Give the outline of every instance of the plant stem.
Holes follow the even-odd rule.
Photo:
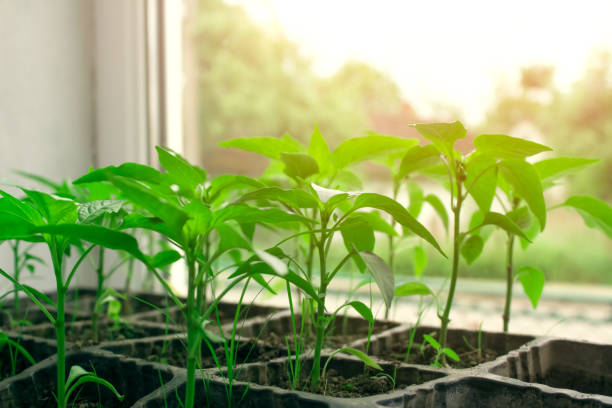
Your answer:
[[[19,282],[20,269],[19,266],[19,254],[18,249],[20,240],[15,240],[15,244],[12,247],[13,252],[14,272],[14,277],[17,282]],[[13,297],[14,295],[13,315],[15,319],[19,319],[20,306],[19,289],[17,285],[18,284],[14,284],[14,292]]]
[[[316,392],[320,389],[321,375],[321,354],[326,326],[325,307],[325,302],[327,282],[326,271],[326,264],[325,245],[327,237],[325,232],[321,232],[321,237],[318,243],[318,247],[320,266],[320,285],[317,302],[316,337],[314,349],[313,364],[311,374],[311,387],[312,391]],[[322,216],[322,226],[325,230],[327,220]]]
[[[131,315],[132,311],[131,287],[131,283],[133,272],[134,258],[130,256],[128,260],[127,270],[127,274],[125,282],[124,292],[125,296],[124,306],[126,315]]]
[[[389,250],[388,263],[391,271],[394,271],[395,251],[395,247],[394,236],[390,234],[388,237],[388,252]],[[397,201],[398,193],[399,193],[400,183],[395,176],[393,179],[393,200]],[[385,312],[384,319],[388,321],[389,317],[391,307],[385,307]],[[391,227],[395,229],[396,222],[393,216],[391,222]]]
[[[65,392],[65,374],[66,369],[65,364],[65,292],[63,280],[62,268],[63,250],[57,246],[58,245],[54,237],[50,247],[56,281],[57,299],[57,314],[55,322],[57,349],[57,370],[56,374],[57,378],[57,400],[58,408],[65,408],[67,403]]]
[[[193,408],[194,404],[195,390],[195,379],[196,357],[198,346],[198,327],[196,315],[195,294],[196,289],[195,286],[196,264],[195,256],[187,252],[186,257],[188,269],[188,295],[186,308],[187,332],[187,360],[186,364],[187,374],[185,405],[186,408]]]
[[[504,312],[503,317],[503,331],[508,332],[509,323],[510,317],[512,294],[513,286],[513,251],[515,236],[509,233],[508,238],[506,249],[507,249],[506,260],[506,295]]]
[[[461,189],[461,183],[457,181],[457,196],[455,205],[453,208],[454,221],[453,238],[453,253],[452,268],[449,291],[445,308],[443,314],[440,318],[441,322],[440,339],[441,348],[446,348],[447,334],[448,325],[450,321],[449,316],[453,301],[458,275],[458,266],[461,242],[460,229],[460,213],[463,200]],[[446,359],[442,356],[443,361]]]
[[[96,299],[94,309],[92,315],[92,321],[93,341],[97,343],[99,338],[99,309],[101,305],[99,305],[100,300],[103,293],[104,283],[104,249],[101,245],[99,248],[98,261],[98,267],[96,271],[97,277],[97,284]]]

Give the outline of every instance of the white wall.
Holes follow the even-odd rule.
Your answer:
[[[39,0],[0,0],[0,179],[12,178],[11,169],[17,169],[43,174],[53,179],[72,178],[86,172],[92,161],[92,136],[94,125],[93,108],[92,11],[91,2],[86,0],[43,1]]]
[[[23,179],[15,175],[14,169],[43,175],[54,180],[73,179],[87,172],[90,166],[98,167],[129,161],[149,163],[151,156],[150,136],[157,129],[150,129],[156,118],[151,115],[155,107],[150,105],[155,99],[147,85],[146,25],[147,8],[154,10],[155,0],[0,0],[0,188],[17,192],[6,185],[15,182],[25,183]],[[27,282],[43,289],[53,288],[50,271],[41,270],[40,276],[29,278]],[[6,244],[0,246],[0,267],[11,271],[12,258]],[[77,281],[81,284],[93,284],[91,268],[85,268]],[[42,246],[37,254],[47,256]],[[9,286],[1,278],[0,287]],[[30,185],[41,188],[33,182],[25,181]]]

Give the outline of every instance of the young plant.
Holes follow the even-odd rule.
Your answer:
[[[19,341],[12,340],[5,332],[0,332],[0,350],[6,346],[8,348],[10,357],[10,366],[9,375],[12,376],[16,374],[17,363],[17,359],[21,356],[25,359],[32,365],[36,363],[31,355],[24,347],[19,344]],[[5,372],[2,369],[0,372]]]
[[[72,184],[66,181],[58,183],[42,176],[24,172],[17,173],[30,180],[35,181],[49,188],[55,196],[69,199],[78,202],[78,220],[79,224],[98,225],[113,229],[117,229],[126,213],[122,208],[126,202],[114,199],[118,192],[111,186],[100,183],[90,184],[85,186]],[[129,255],[110,267],[106,264],[105,248],[101,246],[98,249],[97,264],[93,263],[97,279],[95,305],[99,304],[105,290],[105,283],[129,258],[133,259]],[[101,314],[99,308],[94,307],[91,316],[93,336],[93,342],[99,342],[99,321]],[[85,248],[77,244],[78,249],[82,254]]]
[[[187,297],[184,314],[187,325],[187,381],[184,405],[189,408],[194,406],[196,362],[200,359],[202,339],[208,335],[203,328],[222,296],[243,280],[251,276],[259,282],[266,282],[259,276],[252,276],[248,271],[232,280],[214,301],[208,303],[207,294],[210,284],[218,275],[214,268],[215,262],[222,256],[234,250],[251,250],[250,240],[256,223],[273,224],[303,222],[303,217],[286,213],[278,209],[263,210],[242,205],[227,205],[226,197],[244,186],[262,186],[259,182],[243,176],[221,176],[206,183],[206,171],[191,164],[175,152],[157,147],[159,160],[166,172],[162,173],[150,167],[133,163],[127,163],[96,170],[80,178],[76,183],[84,183],[105,181],[110,182],[133,204],[145,210],[149,215],[131,214],[125,218],[121,228],[143,228],[161,233],[166,239],[180,250],[187,266]],[[165,288],[178,304],[183,305],[172,293],[166,283]]]
[[[13,259],[13,277],[17,282],[21,282],[22,272],[26,270],[33,274],[37,265],[45,266],[45,263],[43,259],[31,253],[30,251],[37,242],[29,242],[25,240],[16,239],[6,241],[11,248]],[[15,285],[13,285],[13,307],[11,319],[15,319],[19,320],[21,315],[21,300],[19,294],[19,288]],[[15,324],[11,321],[11,325]]]
[[[412,231],[441,251],[439,246],[429,231],[408,213],[406,209],[394,200],[383,195],[372,193],[349,193],[320,187],[313,184],[304,187],[285,190],[277,187],[271,187],[255,190],[242,196],[238,202],[257,201],[262,205],[266,203],[276,203],[295,215],[313,214],[309,223],[305,224],[306,230],[285,238],[267,252],[258,252],[258,256],[264,261],[273,265],[278,264],[273,260],[265,260],[272,255],[287,260],[289,267],[295,267],[304,277],[295,276],[293,281],[316,306],[314,356],[310,378],[312,391],[319,391],[321,383],[321,354],[327,329],[340,309],[350,306],[369,322],[373,322],[373,312],[363,303],[359,301],[345,302],[331,316],[327,314],[326,305],[327,289],[334,278],[345,264],[353,258],[362,263],[372,276],[379,288],[386,304],[390,305],[394,292],[394,277],[388,265],[379,257],[372,252],[374,245],[374,226],[371,222],[371,218],[358,210],[369,208],[383,211],[391,215],[396,221]],[[319,266],[319,285],[314,287],[311,274],[298,259],[285,254],[279,245],[305,234],[309,235],[313,243]],[[332,268],[329,261],[330,250],[335,232],[341,232],[347,252],[345,256]],[[281,263],[279,274],[284,277],[296,275]]]
[[[399,200],[400,192],[403,186],[407,186],[408,200],[407,209],[413,217],[418,218],[425,204],[431,206],[442,222],[446,232],[448,232],[448,214],[441,200],[434,194],[425,195],[422,189],[414,180],[419,171],[439,164],[439,153],[433,145],[421,146],[416,145],[407,150],[394,153],[389,155],[383,159],[377,161],[388,169],[391,175],[392,195],[393,200]],[[392,221],[390,230],[386,232],[388,239],[388,262],[391,268],[395,273],[395,259],[399,252],[401,243],[412,236],[409,232],[398,236],[395,222]],[[427,264],[427,253],[421,245],[418,244],[410,248],[415,277],[420,278]],[[389,314],[390,310],[388,307],[385,311],[385,319]]]
[[[612,208],[606,203],[591,196],[570,196],[564,203],[551,207],[547,207],[547,212],[562,207],[571,208],[577,211],[583,218],[586,225],[592,228],[598,228],[612,239]],[[599,160],[579,158],[559,157],[539,161],[534,164],[542,183],[544,191],[556,185],[558,180],[562,177],[573,173],[597,162]],[[543,272],[532,266],[521,266],[515,275],[515,279],[519,280],[526,294],[536,309],[543,289],[545,278]],[[510,305],[512,294],[511,289],[506,294],[506,311],[504,317],[504,330],[507,330],[508,323],[510,316]],[[538,231],[536,222],[532,220],[532,225],[527,226],[526,234],[533,240]],[[530,245],[528,241],[521,238],[520,242],[523,249]],[[510,257],[508,265],[513,265],[511,249],[508,250]]]
[[[0,239],[34,239],[43,240],[49,249],[52,262],[57,294],[56,303],[31,287],[21,284],[9,274],[0,269],[0,274],[24,292],[36,304],[55,327],[57,347],[57,399],[58,407],[63,408],[67,405],[65,373],[65,307],[66,293],[81,263],[97,244],[108,248],[125,250],[134,256],[147,262],[134,238],[124,233],[98,226],[78,224],[77,203],[71,200],[52,196],[48,194],[32,190],[22,189],[28,199],[22,201],[3,191],[0,192]],[[64,274],[65,264],[65,257],[72,244],[82,240],[92,243],[80,257],[67,275]],[[56,316],[52,315],[43,303],[47,303],[56,309]]]
[[[477,233],[483,226],[492,225],[527,239],[525,235],[515,222],[501,213],[490,211],[491,204],[495,194],[498,170],[504,172],[510,184],[525,194],[527,203],[534,206],[533,210],[542,220],[542,226],[545,222],[545,208],[539,205],[543,202],[542,191],[538,178],[530,177],[531,173],[522,172],[526,168],[530,168],[530,164],[524,161],[524,157],[529,156],[532,150],[522,151],[523,143],[518,148],[512,143],[492,143],[491,147],[477,149],[475,153],[465,156],[454,148],[455,142],[466,137],[466,130],[459,121],[451,123],[417,124],[413,125],[424,138],[432,142],[432,148],[425,147],[420,151],[414,153],[410,160],[417,162],[435,157],[432,153],[433,148],[442,161],[443,165],[428,169],[429,173],[444,177],[447,181],[445,185],[450,192],[450,205],[453,221],[452,239],[453,255],[449,289],[445,305],[442,312],[438,314],[441,322],[440,339],[441,350],[446,347],[448,326],[458,277],[460,255],[470,258],[473,252],[480,252],[482,245],[482,240]],[[480,210],[480,215],[465,233],[461,231],[462,209],[469,196],[473,198]],[[533,143],[530,147],[537,152],[548,149],[544,146]],[[490,135],[492,139],[507,140],[508,136],[500,135]],[[445,353],[441,357],[444,363]]]
[[[558,158],[546,159],[530,164],[526,159],[542,152],[551,151],[549,147],[529,141],[509,136],[496,134],[486,134],[477,137],[474,141],[476,150],[474,154],[475,160],[483,161],[482,165],[495,166],[496,189],[502,193],[495,195],[506,216],[523,230],[525,236],[519,236],[511,231],[507,231],[505,267],[506,271],[506,291],[503,318],[503,330],[507,333],[509,326],[513,284],[518,279],[534,308],[536,308],[544,286],[545,278],[543,272],[536,267],[525,265],[514,272],[514,246],[516,239],[520,239],[522,248],[526,248],[539,232],[545,228],[547,210],[544,194],[545,190],[555,185],[555,181],[562,176],[580,169],[597,161],[596,160],[576,158]],[[480,255],[486,236],[472,235],[471,245],[462,252],[468,263],[472,262]],[[587,198],[589,208],[602,208],[602,203],[593,198]],[[576,200],[571,196],[565,204],[571,206]],[[595,214],[605,215],[595,210]]]
[[[459,356],[451,349],[447,347],[442,347],[441,344],[430,335],[424,333],[423,337],[426,342],[436,351],[434,359],[431,365],[438,367],[442,367],[443,365],[444,356],[448,357],[457,362],[461,361],[460,360]]]
[[[416,139],[409,139],[383,135],[370,131],[367,136],[351,138],[342,142],[332,151],[316,125],[307,147],[286,133],[281,139],[269,137],[238,138],[219,143],[224,147],[236,148],[265,156],[273,161],[264,175],[264,179],[280,180],[280,185],[303,189],[311,183],[327,188],[338,189],[345,191],[362,188],[361,179],[351,170],[354,165],[363,161],[392,154],[402,153],[419,143]],[[307,280],[312,280],[313,272],[316,268],[316,247],[312,234],[303,234],[297,244],[298,256],[303,255]],[[360,217],[370,217],[369,221],[376,231],[381,231],[387,234],[395,234],[394,229],[383,220],[376,211],[368,214],[364,213]],[[310,322],[316,320],[314,316],[314,302],[299,302],[302,306],[301,314],[307,325],[307,329],[311,329]],[[317,208],[304,209],[304,215],[317,218]],[[359,269],[363,271],[363,262],[358,262]]]

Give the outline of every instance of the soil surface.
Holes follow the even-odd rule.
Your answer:
[[[394,387],[392,380],[387,376],[378,374],[369,370],[357,376],[347,378],[340,375],[334,370],[329,370],[326,374],[324,379],[322,379],[321,388],[317,393],[323,395],[342,398],[358,398],[381,394],[393,391]],[[309,382],[305,381],[300,384],[299,389],[308,392],[312,392]],[[279,384],[268,384],[271,385],[276,385],[286,389],[290,389],[290,383],[286,380]]]
[[[286,348],[282,348],[272,345],[259,343],[253,340],[238,344],[237,360],[237,364],[266,361],[280,357],[287,357],[287,353]],[[159,362],[183,368],[186,367],[186,350],[179,347],[175,347],[170,349],[166,349],[161,344],[153,348],[155,349],[148,355],[142,357],[149,361]],[[201,368],[209,368],[226,365],[225,351],[222,346],[216,348],[215,353],[217,361],[213,358],[208,347],[202,343],[202,361]]]
[[[423,344],[414,342],[407,360],[405,360],[407,349],[407,343],[396,343],[381,353],[378,353],[374,356],[382,359],[397,362],[406,362],[412,364],[431,365],[435,362],[437,351],[427,343]],[[488,348],[481,351],[470,347],[466,344],[452,349],[461,358],[458,362],[446,356],[446,364],[450,367],[459,369],[466,368],[470,368],[485,362],[491,361],[503,354]]]
[[[339,318],[336,325],[327,331],[324,340],[324,348],[336,349],[340,347],[345,346],[355,341],[367,338],[368,334],[367,327],[360,327],[356,330],[352,330],[350,326],[346,327],[342,327],[342,319]],[[287,340],[291,348],[294,349],[294,339],[293,334],[288,330],[286,334],[282,334],[275,332],[270,332],[266,335],[263,335],[258,339],[275,346],[286,348]],[[314,328],[309,329],[305,327],[305,334],[301,337],[303,349],[306,350],[312,348],[315,342],[315,337]],[[392,323],[383,323],[377,322],[373,330],[372,335],[397,326]]]
[[[165,333],[162,329],[143,327],[132,325],[128,322],[120,323],[116,326],[112,323],[101,323],[99,327],[99,334],[98,341],[95,341],[93,330],[90,325],[80,325],[66,328],[66,340],[72,343],[78,348],[89,346],[102,342],[111,341],[116,341],[130,339],[135,339],[174,333],[174,330],[169,330]],[[51,338],[55,338],[55,328],[50,326],[43,329],[28,331],[27,334],[37,336]]]

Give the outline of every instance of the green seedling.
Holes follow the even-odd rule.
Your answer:
[[[189,408],[194,406],[196,362],[200,359],[202,339],[208,335],[202,327],[222,297],[244,279],[252,277],[260,284],[265,284],[261,276],[247,271],[235,277],[212,302],[207,301],[207,292],[212,281],[218,277],[214,264],[220,257],[232,253],[251,250],[250,242],[256,223],[277,224],[303,222],[305,217],[287,213],[278,209],[258,209],[241,204],[235,205],[227,204],[228,197],[243,188],[260,187],[261,183],[249,178],[240,176],[221,176],[207,182],[205,170],[191,164],[175,152],[157,147],[159,160],[166,172],[162,173],[150,167],[133,163],[127,163],[96,170],[80,178],[76,183],[111,182],[120,192],[122,197],[146,211],[147,215],[133,213],[124,218],[121,228],[142,228],[160,233],[171,243],[180,250],[187,266],[187,301],[183,310],[187,324],[187,381],[185,399],[185,406]],[[160,262],[166,265],[169,257],[173,263],[176,259],[174,251],[164,251],[151,260],[156,267]],[[177,304],[182,305],[165,282],[165,288]]]
[[[416,139],[401,138],[370,132],[367,136],[348,139],[342,142],[332,151],[316,125],[307,147],[286,133],[281,139],[268,137],[238,138],[219,143],[222,147],[236,148],[265,156],[272,160],[271,164],[263,178],[280,180],[281,185],[301,188],[311,182],[323,187],[347,191],[362,188],[361,180],[351,168],[357,163],[394,153],[402,152],[418,143]],[[305,268],[308,280],[312,280],[312,274],[316,264],[315,254],[316,250],[314,242],[309,234],[305,234],[298,243],[305,259]],[[302,316],[309,322],[315,306],[310,302],[303,303]],[[390,234],[394,231],[380,216],[375,229],[383,229]],[[305,209],[305,215],[316,217],[316,209]],[[378,213],[371,213],[370,218],[376,217]]]
[[[436,352],[434,360],[431,364],[432,366],[441,367],[443,366],[444,356],[446,356],[457,362],[461,361],[460,360],[459,356],[451,349],[447,347],[442,347],[441,344],[430,335],[424,333],[423,338]]]
[[[465,138],[467,131],[459,121],[451,123],[417,124],[413,125],[424,138],[433,143],[409,154],[412,162],[437,159],[442,161],[441,165],[420,169],[423,173],[447,180],[443,184],[450,193],[450,205],[453,221],[452,238],[453,255],[449,289],[444,308],[438,314],[441,322],[440,339],[441,349],[445,348],[447,340],[447,333],[459,269],[459,260],[461,255],[469,259],[482,250],[482,240],[478,234],[484,226],[492,225],[527,239],[524,233],[515,222],[505,215],[497,212],[489,211],[495,194],[498,171],[504,172],[510,183],[525,192],[526,200],[534,206],[534,211],[543,218],[542,224],[545,224],[545,208],[540,208],[539,203],[543,203],[542,190],[539,186],[539,179],[530,177],[530,173],[523,172],[524,168],[532,166],[523,159],[529,155],[514,146],[513,142],[505,142],[510,137],[503,135],[493,135],[489,138],[481,136],[481,140],[500,140],[499,144],[494,141],[479,148],[472,154],[464,155],[455,149],[455,141]],[[472,197],[479,208],[481,214],[467,231],[461,232],[461,212],[468,197]],[[534,144],[536,152],[542,151],[542,145]]]
[[[37,242],[29,242],[25,240],[15,239],[17,240],[9,240],[7,244],[11,247],[11,251],[13,258],[13,276],[16,281],[20,282],[23,270],[27,270],[32,274],[34,274],[37,265],[44,266],[46,265],[45,261],[41,258],[35,255],[30,252],[36,243]],[[12,318],[19,319],[21,312],[21,304],[18,287],[14,285],[13,296],[13,305]]]
[[[363,361],[365,365],[379,371],[383,370],[381,366],[365,353],[359,350],[352,348],[346,347],[342,347],[332,352],[327,359],[323,367],[321,376],[324,380],[328,365],[331,361],[337,354],[341,353],[353,355]]]
[[[74,392],[78,390],[83,384],[90,383],[96,383],[106,388],[112,392],[119,401],[123,401],[124,397],[118,392],[114,386],[107,381],[97,376],[96,372],[89,372],[77,365],[71,367],[66,383],[63,386],[64,393],[66,400],[66,404],[61,407],[64,408],[68,406],[67,403]]]
[[[418,218],[424,205],[429,205],[438,215],[448,233],[448,214],[441,200],[434,194],[425,194],[415,180],[419,171],[439,164],[439,154],[433,145],[423,146],[414,146],[406,150],[392,153],[383,159],[376,161],[388,169],[391,176],[392,198],[398,201],[402,187],[405,186],[408,194],[408,210],[413,217]],[[395,260],[406,239],[413,235],[408,231],[401,235],[397,234],[395,221],[392,220],[390,230],[386,232],[388,239],[388,262],[391,268],[395,273]],[[425,270],[427,263],[427,254],[422,245],[418,244],[409,247],[414,270],[415,277],[420,278]],[[385,309],[385,319],[389,316],[390,309]]]
[[[32,366],[36,363],[31,355],[19,342],[12,339],[4,332],[0,332],[0,350],[2,350],[5,346],[8,347],[10,358],[10,370],[9,375],[12,376],[16,374],[17,360],[20,355],[28,361]]]
[[[263,264],[274,269],[286,279],[291,278],[293,283],[316,305],[314,354],[310,388],[315,392],[319,391],[321,380],[321,353],[326,333],[337,313],[345,307],[351,307],[369,322],[373,323],[374,318],[370,308],[360,301],[350,301],[345,303],[330,315],[326,314],[326,300],[328,287],[343,266],[352,258],[361,263],[372,276],[377,284],[386,304],[390,304],[394,294],[394,277],[386,262],[372,252],[374,245],[374,228],[369,217],[359,210],[366,208],[376,209],[390,214],[396,221],[412,231],[441,251],[439,246],[429,231],[410,215],[406,209],[394,200],[383,195],[372,193],[349,193],[325,188],[312,184],[302,188],[286,189],[271,187],[255,190],[242,196],[238,202],[256,201],[262,205],[278,204],[283,206],[290,214],[301,215],[307,212],[317,215],[304,225],[307,230],[287,237],[266,252],[256,252]],[[308,234],[314,245],[319,264],[319,284],[315,287],[308,271],[304,268],[299,260],[286,254],[279,246],[304,234]],[[329,254],[332,241],[336,231],[341,233],[347,253],[333,268],[329,264]],[[279,262],[279,258],[288,263]]]
[[[41,176],[23,172],[18,173],[31,180],[38,182],[51,189],[52,193],[56,196],[69,199],[78,202],[78,223],[82,224],[103,226],[112,229],[117,229],[126,213],[123,209],[124,201],[114,199],[118,194],[117,190],[110,186],[100,183],[90,184],[85,186],[72,184],[64,181],[60,184]],[[107,258],[105,248],[101,246],[98,249],[97,263],[92,261],[96,274],[97,281],[95,305],[99,304],[104,294],[106,281],[129,259],[133,259],[128,255],[112,266],[106,265]],[[91,316],[94,343],[99,340],[99,321],[102,311],[94,306]],[[77,245],[78,249],[83,252],[84,248]]]
[[[44,241],[50,253],[56,285],[57,301],[55,302],[33,288],[21,284],[9,274],[0,269],[0,274],[11,282],[28,296],[40,309],[54,326],[56,330],[57,354],[57,401],[59,407],[65,407],[67,402],[65,384],[65,306],[66,294],[81,263],[96,245],[127,251],[144,262],[149,262],[140,251],[136,240],[129,235],[100,226],[82,224],[78,222],[78,204],[72,200],[58,197],[32,190],[22,189],[28,199],[22,201],[3,191],[0,192],[0,239],[35,239]],[[92,243],[81,255],[68,274],[64,274],[65,264],[65,256],[74,244],[80,245],[80,240]],[[57,311],[54,317],[45,304],[52,306]]]

